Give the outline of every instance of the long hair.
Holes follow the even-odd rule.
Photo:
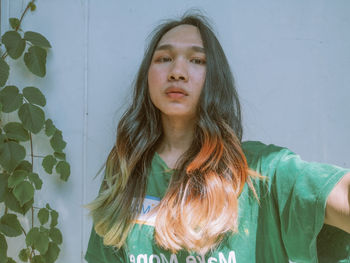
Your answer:
[[[116,142],[107,159],[105,170],[105,178],[97,198],[87,206],[92,216],[96,232],[103,237],[104,244],[120,247],[124,244],[128,234],[135,223],[135,219],[140,213],[146,190],[147,178],[155,151],[162,139],[162,127],[160,111],[152,104],[148,89],[148,71],[154,51],[163,35],[176,26],[187,24],[197,26],[202,39],[206,56],[206,78],[199,100],[197,111],[197,118],[192,145],[179,159],[164,197],[156,209],[155,239],[158,245],[173,252],[183,249],[204,254],[217,245],[226,233],[237,231],[238,198],[246,181],[256,196],[254,188],[250,179],[250,173],[245,156],[241,148],[242,129],[240,105],[232,74],[223,50],[205,17],[196,14],[185,15],[179,20],[166,21],[155,29],[138,72],[135,84],[132,103],[123,115],[118,125]]]

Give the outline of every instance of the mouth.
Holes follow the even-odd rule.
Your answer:
[[[166,95],[172,98],[180,98],[186,96],[188,96],[188,94],[183,88],[179,87],[176,87],[172,86],[170,87],[165,90]]]

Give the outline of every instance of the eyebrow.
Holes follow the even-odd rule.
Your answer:
[[[165,45],[161,45],[156,48],[156,51],[161,50],[171,50],[175,49],[173,45],[167,44],[163,44]],[[191,46],[188,48],[194,51],[199,52],[206,54],[205,53],[205,49],[203,47],[197,46]]]

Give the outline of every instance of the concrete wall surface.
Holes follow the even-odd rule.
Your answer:
[[[92,222],[82,205],[95,199],[102,177],[94,178],[104,162],[115,140],[115,133],[118,120],[130,99],[131,85],[143,56],[147,36],[162,19],[178,17],[190,8],[198,8],[210,18],[219,39],[225,51],[234,74],[243,109],[244,129],[244,140],[256,140],[288,147],[306,160],[336,164],[345,167],[350,167],[350,90],[349,86],[350,80],[350,2],[346,0],[315,0],[277,1],[271,0],[237,1],[184,0],[172,1],[151,0],[147,1],[89,0],[36,0],[37,10],[24,16],[22,29],[42,33],[50,42],[53,48],[48,52],[46,78],[40,78],[27,73],[22,61],[8,62],[17,67],[11,73],[8,83],[22,88],[31,85],[40,88],[47,98],[46,113],[63,132],[66,143],[67,160],[71,163],[71,177],[67,183],[63,183],[53,176],[44,178],[44,185],[36,200],[36,205],[41,206],[48,202],[59,212],[59,225],[64,239],[58,263],[86,262],[82,259],[86,250]],[[10,28],[8,18],[20,16],[29,0],[1,0],[1,35]],[[23,240],[9,240],[9,254],[15,257],[15,251],[23,245]],[[41,158],[35,157],[35,166],[40,172]]]

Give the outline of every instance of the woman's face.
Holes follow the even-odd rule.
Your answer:
[[[190,25],[181,25],[172,29],[163,35],[157,46],[152,58],[148,73],[148,83],[150,96],[153,103],[164,115],[172,116],[195,117],[197,104],[204,84],[206,72],[206,59],[203,45],[201,37],[197,27]]]

